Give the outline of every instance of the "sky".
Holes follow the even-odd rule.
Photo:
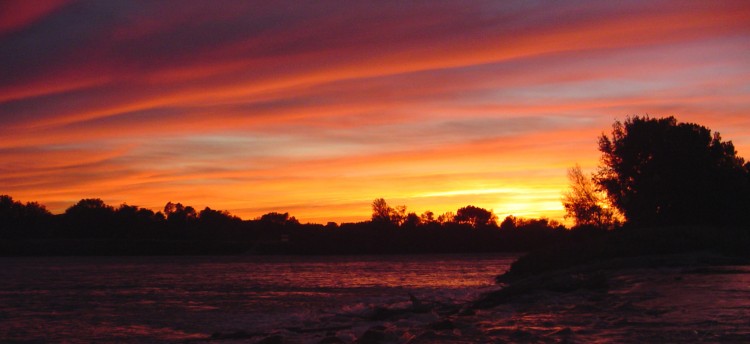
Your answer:
[[[733,141],[740,156],[750,157],[750,1],[255,1],[0,1],[0,192],[22,201],[38,201],[57,214],[83,198],[100,198],[112,206],[124,203],[159,210],[169,201],[227,211],[249,220],[271,211],[287,212],[304,222],[349,222],[369,219],[373,199],[383,197],[390,205],[407,205],[408,211],[441,213],[469,205],[491,209],[500,216],[545,217],[563,220],[562,193],[567,187],[566,170],[578,163],[587,172],[594,172],[599,161],[597,137],[609,131],[614,121],[636,115],[667,116],[704,125]]]

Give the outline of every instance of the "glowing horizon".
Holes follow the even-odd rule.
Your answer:
[[[597,139],[616,120],[632,115],[670,116],[707,126],[735,144],[740,156],[750,158],[750,3],[743,1],[691,2],[680,1],[531,3],[525,2],[326,3],[262,2],[149,1],[143,2],[52,1],[13,1],[0,4],[0,64],[4,65],[0,82],[0,192],[23,201],[38,201],[57,214],[83,198],[100,198],[112,205],[126,203],[160,211],[168,201],[223,210],[249,220],[271,211],[288,212],[304,222],[349,222],[369,219],[371,200],[382,197],[392,205],[407,205],[409,211],[442,213],[470,205],[491,209],[502,219],[506,215],[562,219],[561,193],[567,188],[566,169],[577,163],[586,171],[593,171],[598,162]]]

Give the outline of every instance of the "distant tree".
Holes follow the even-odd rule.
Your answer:
[[[427,224],[435,222],[434,212],[433,214],[433,212],[428,210],[429,211],[427,211],[420,215],[421,222]]]
[[[66,228],[65,230],[66,236],[83,237],[107,237],[112,236],[112,227],[116,224],[115,211],[113,207],[106,204],[103,200],[96,198],[83,199],[74,205],[68,208],[63,215]]]
[[[122,237],[126,237],[130,238],[135,237],[150,237],[154,235],[162,221],[152,210],[122,203],[115,211],[115,222],[112,229],[115,235]]]
[[[406,214],[407,207],[403,205],[396,206],[395,208],[389,206],[383,198],[378,198],[373,201],[372,206],[372,222],[382,224],[390,224],[398,226],[402,225],[406,221],[407,213]]]
[[[37,235],[44,231],[51,221],[52,215],[44,206],[34,202],[28,202],[24,204],[18,201],[14,201],[12,197],[5,195],[0,195],[0,237],[27,237]]]
[[[465,207],[458,209],[454,218],[456,222],[470,225],[475,228],[498,224],[497,223],[497,217],[493,212],[476,206],[469,205]]]
[[[21,203],[13,200],[12,196],[4,195],[0,195],[0,218],[4,218],[2,219],[13,217],[18,211],[17,209],[20,207]]]
[[[164,208],[164,213],[168,220],[170,217],[181,218],[196,218],[197,214],[195,210],[192,206],[185,206],[180,203],[176,203],[168,202]]]
[[[212,230],[223,229],[229,227],[230,225],[238,223],[242,221],[237,217],[233,216],[227,211],[221,211],[212,209],[208,207],[206,207],[199,212],[197,223],[205,229]]]
[[[390,222],[396,225],[403,225],[407,218],[407,207],[404,205],[400,205],[393,208],[391,209],[390,216]]]
[[[177,211],[177,204],[175,204],[170,201],[165,205],[163,210],[164,214],[167,214],[164,216],[167,216]],[[180,207],[182,207],[182,206],[180,203]]]
[[[158,223],[161,223],[166,221],[166,217],[163,212],[160,211],[153,214],[153,216],[154,220]]]
[[[437,222],[444,225],[445,224],[451,223],[455,221],[455,214],[452,212],[445,212],[437,217]]]
[[[376,198],[372,203],[372,222],[379,223],[390,223],[390,216],[392,209],[387,203],[384,198]]]
[[[517,219],[516,217],[512,215],[508,215],[501,223],[499,227],[500,227],[501,230],[512,230],[516,229],[516,225]]]
[[[515,228],[524,231],[549,231],[564,230],[565,226],[561,223],[555,220],[552,220],[544,217],[532,219],[516,217],[513,217],[514,225]]]
[[[25,217],[33,218],[48,217],[52,215],[46,208],[45,206],[40,204],[36,202],[27,202],[24,206],[22,212]]]
[[[413,212],[406,214],[402,226],[404,227],[411,228],[415,228],[420,225],[422,224],[422,220],[420,216]]]
[[[195,209],[191,206],[185,206],[180,203],[176,203],[168,202],[164,208],[164,212],[168,225],[174,229],[185,226],[189,223],[197,219],[198,215]]]
[[[610,229],[615,226],[616,220],[614,212],[609,208],[604,206],[604,200],[592,181],[584,175],[579,165],[576,165],[568,170],[569,190],[564,193],[562,201],[566,212],[566,218],[573,218],[577,227],[588,226],[600,228]]]
[[[91,198],[89,199],[82,199],[77,203],[73,206],[66,209],[66,213],[71,213],[71,212],[92,210],[99,211],[108,211],[106,212],[114,211],[113,207],[108,205],[102,200],[98,198]]]
[[[606,191],[611,203],[623,213],[628,222],[637,225],[742,223],[750,206],[750,175],[743,159],[738,157],[731,141],[722,141],[718,133],[712,133],[708,128],[695,124],[678,122],[674,117],[656,118],[637,117],[629,118],[623,123],[615,122],[610,136],[603,134],[599,140],[599,149],[602,154],[602,163],[595,177],[596,184]]]
[[[273,212],[262,215],[259,220],[262,222],[271,224],[284,225],[295,224],[299,224],[299,222],[294,216],[290,216],[288,212],[282,213]]]

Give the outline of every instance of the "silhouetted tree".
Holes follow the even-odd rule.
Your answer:
[[[534,219],[522,218],[518,217],[514,217],[514,224],[515,228],[525,231],[548,231],[563,230],[566,228],[560,222],[543,217]]]
[[[407,207],[404,205],[400,205],[393,208],[391,209],[390,216],[390,221],[395,225],[399,226],[403,224],[406,220],[407,216]]]
[[[420,225],[422,224],[420,216],[413,212],[411,212],[406,215],[404,220],[402,226],[408,228],[415,228]]]
[[[402,205],[397,206],[394,208],[389,206],[383,198],[378,198],[373,201],[372,206],[372,222],[380,224],[389,224],[399,226],[403,224],[407,217],[406,206]]]
[[[180,203],[176,203],[168,202],[164,208],[164,213],[166,217],[167,224],[172,230],[176,230],[185,229],[187,225],[197,219],[198,215],[195,209],[191,206],[185,206]]]
[[[390,223],[390,216],[392,209],[387,203],[384,198],[377,198],[372,203],[372,222],[377,223]]]
[[[115,214],[115,209],[111,206],[105,204],[103,200],[96,198],[90,199],[83,199],[67,209],[64,214],[66,236],[81,237],[110,237],[113,235],[112,230],[116,223]]]
[[[602,154],[602,163],[594,180],[607,194],[612,204],[623,213],[628,222],[637,225],[735,223],[742,223],[750,205],[748,200],[750,177],[743,159],[738,157],[731,141],[724,142],[718,133],[713,134],[705,127],[690,123],[679,123],[674,117],[656,118],[637,117],[629,118],[623,123],[615,122],[610,136],[603,134],[599,140],[599,149]]]
[[[508,230],[512,230],[516,229],[516,223],[517,219],[516,217],[512,215],[508,215],[501,223],[499,227],[500,227],[500,229],[505,231]]]
[[[455,221],[459,223],[468,224],[474,228],[487,226],[492,225],[497,225],[497,218],[493,212],[476,206],[469,205],[465,207],[458,209],[454,218]]]
[[[439,215],[436,221],[439,223],[444,225],[455,221],[455,215],[454,213],[449,211]]]
[[[28,202],[24,204],[18,201],[14,201],[12,197],[5,195],[0,195],[0,237],[10,237],[14,238],[25,237],[29,237],[41,235],[41,232],[46,232],[52,218],[51,214],[44,206],[34,202]]]
[[[422,214],[420,215],[421,223],[428,224],[432,223],[436,221],[434,217],[434,213],[433,212],[428,210],[429,211],[426,211]]]
[[[269,224],[288,225],[292,224],[293,225],[299,224],[299,222],[294,216],[290,216],[288,212],[282,213],[272,212],[262,215],[259,220],[262,222]]]
[[[214,223],[219,223],[239,219],[234,216],[232,216],[229,212],[225,211],[214,210],[206,206],[198,215],[199,220]]]
[[[568,170],[568,177],[570,185],[570,189],[563,194],[563,205],[566,211],[566,218],[573,218],[575,222],[576,226],[590,226],[599,228],[612,229],[615,225],[615,215],[613,211],[603,205],[603,200],[592,181],[584,175],[579,165],[576,165]]]
[[[195,210],[192,206],[185,206],[180,203],[176,203],[168,202],[164,208],[164,213],[168,221],[170,218],[177,219],[193,219],[197,218],[197,214]]]
[[[152,210],[125,204],[121,204],[115,211],[115,221],[113,231],[118,232],[113,234],[123,237],[137,237],[142,238],[154,236],[163,219],[157,216]]]

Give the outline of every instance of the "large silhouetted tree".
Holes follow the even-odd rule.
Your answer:
[[[674,117],[654,118],[636,116],[623,122],[615,122],[610,136],[602,135],[599,140],[599,149],[602,154],[602,162],[594,181],[606,192],[613,205],[623,213],[628,223],[639,225],[691,224],[728,224],[742,222],[748,210],[749,174],[743,159],[738,157],[731,141],[722,141],[719,133],[713,133],[706,127],[690,123],[680,123]]]

